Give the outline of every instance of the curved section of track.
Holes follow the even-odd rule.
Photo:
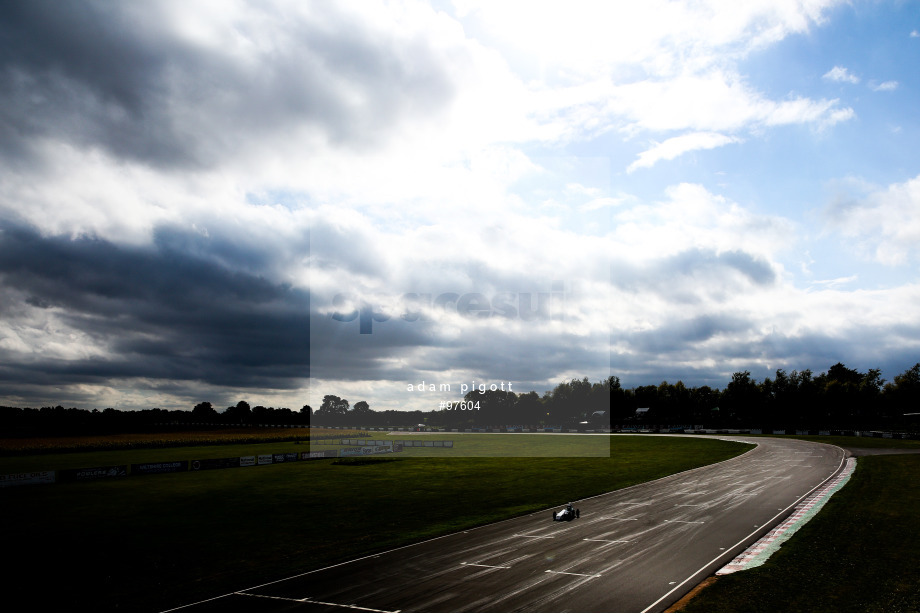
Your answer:
[[[562,612],[627,612],[662,611],[787,516],[796,503],[839,470],[846,454],[838,447],[790,439],[732,437],[736,440],[759,444],[756,448],[734,459],[576,502],[582,517],[572,522],[552,522],[549,510],[473,529],[289,578],[188,606],[182,611],[279,611]]]

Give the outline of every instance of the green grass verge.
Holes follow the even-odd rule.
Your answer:
[[[410,457],[512,457],[605,457],[610,455],[609,436],[597,435],[560,434],[545,435],[521,434],[438,433],[440,434],[412,434],[379,436],[374,439],[397,441],[419,440],[438,441],[453,441],[455,446],[448,448],[422,447],[415,446],[404,448],[402,455]],[[322,442],[317,442],[318,449],[323,449]]]
[[[168,448],[132,449],[80,452],[54,453],[47,454],[0,457],[0,474],[28,471],[39,471],[84,468],[139,463],[148,463],[246,456],[261,454],[310,451],[310,447],[304,439],[303,443],[290,442],[278,442],[172,447]]]
[[[63,452],[0,457],[0,474],[20,472],[83,468],[138,463],[147,463],[268,454],[314,450],[339,449],[342,445],[319,440],[302,439],[298,441],[283,441],[174,447]],[[603,436],[571,435],[562,434],[545,436],[493,434],[449,434],[415,435],[381,435],[375,439],[394,441],[412,439],[455,441],[456,445],[451,448],[408,447],[398,456],[403,457],[603,457],[610,455],[609,439]],[[371,439],[351,435],[350,439]]]
[[[920,485],[917,480],[920,470],[920,455],[860,456],[854,475],[846,486],[830,499],[818,516],[803,527],[762,566],[722,577],[702,591],[682,609],[689,612],[920,612],[920,529]]]
[[[14,567],[4,573],[5,598],[20,611],[158,611],[439,535],[538,510],[730,458],[751,448],[744,444],[695,438],[636,437],[595,437],[610,444],[610,456],[588,458],[448,457],[380,457],[389,462],[333,464],[333,459],[258,467],[132,477],[100,482],[9,488],[0,491],[5,524],[4,554]],[[95,464],[181,459],[183,450],[144,450],[80,457]],[[509,439],[503,445],[531,445],[523,435],[490,435],[484,437]],[[224,448],[219,456],[256,454],[263,446],[247,446],[245,450]],[[556,440],[561,447],[569,444],[561,436],[530,436]]]

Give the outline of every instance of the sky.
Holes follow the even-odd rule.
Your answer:
[[[619,377],[623,387],[680,382],[724,388],[738,370],[763,380],[778,369],[824,371],[838,361],[861,371],[878,367],[888,382],[920,360],[920,71],[920,2],[805,0],[662,2],[431,2],[170,1],[124,3],[34,0],[0,5],[0,405],[188,409],[200,402],[317,409],[329,393],[378,409],[433,409],[484,386],[542,393],[570,379]]]

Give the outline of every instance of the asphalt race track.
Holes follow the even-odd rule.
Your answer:
[[[735,436],[731,439],[760,444],[755,449],[734,459],[573,503],[580,509],[581,518],[570,522],[552,522],[550,510],[469,530],[185,606],[177,611],[314,612],[564,612],[629,612],[662,611],[787,516],[798,501],[840,469],[846,453],[838,447],[797,440]]]

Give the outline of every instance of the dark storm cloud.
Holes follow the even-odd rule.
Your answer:
[[[632,356],[612,355],[611,360],[611,374],[620,378],[621,384],[624,388],[633,388],[638,386],[657,385],[664,381],[674,384],[680,381],[689,386],[708,386],[712,388],[723,388],[730,380],[730,376],[710,367],[669,364],[663,364],[651,360],[647,357],[639,358]]]
[[[881,369],[884,377],[889,381],[909,367],[920,361],[920,343],[920,326],[887,326],[867,324],[838,335],[824,332],[809,332],[792,335],[781,334],[777,332],[763,337],[749,348],[747,354],[741,353],[738,357],[744,357],[752,354],[766,358],[770,364],[772,371],[763,375],[772,377],[776,369],[784,369],[788,371],[809,369],[818,374],[839,362],[863,372],[873,368]]]
[[[36,137],[49,137],[81,145],[101,145],[117,156],[185,164],[191,161],[169,124],[158,110],[167,102],[162,73],[170,62],[169,49],[158,49],[155,39],[155,24],[139,24],[124,10],[124,5],[72,2],[62,3],[39,0],[32,2],[5,2],[0,7],[0,126],[4,152],[28,153],[30,140]]]
[[[775,274],[768,262],[746,252],[737,250],[721,252],[711,249],[701,249],[697,248],[682,252],[658,261],[650,272],[652,280],[661,280],[672,281],[676,279],[683,279],[708,277],[710,281],[717,281],[730,273],[738,275],[749,283],[761,286],[775,282]]]
[[[272,139],[289,139],[296,129],[307,128],[339,145],[365,147],[394,132],[402,120],[435,113],[454,93],[447,69],[428,44],[367,31],[367,27],[337,12],[335,3],[322,4],[321,22],[297,18],[278,20],[270,31],[247,30],[244,24],[238,33],[257,43],[272,41],[271,51],[252,51],[244,63],[225,49],[194,45],[172,32],[161,6],[155,3],[63,2],[35,0],[0,3],[0,150],[10,161],[30,151],[32,138],[45,137],[82,146],[100,146],[113,155],[167,168],[212,165],[244,149],[268,145]]]
[[[165,65],[166,58],[154,48],[137,24],[124,23],[122,15],[107,14],[114,5],[88,2],[56,2],[45,0],[3,2],[0,35],[3,49],[2,60],[4,68],[16,67],[27,73],[55,73],[82,83],[95,93],[101,101],[112,101],[130,112],[139,113],[144,109],[145,99],[153,93],[152,84]]]
[[[539,320],[527,322],[493,315],[489,320],[428,320],[407,321],[396,315],[383,321],[374,321],[371,334],[360,334],[358,318],[348,322],[334,321],[330,314],[314,314],[311,329],[311,351],[312,375],[321,380],[363,381],[376,380],[417,384],[420,379],[444,378],[446,373],[464,371],[477,377],[520,382],[544,382],[556,374],[570,372],[575,364],[585,369],[581,375],[599,378],[606,373],[609,357],[603,338],[593,345],[584,339],[560,344],[559,332],[551,330],[552,322]],[[504,324],[515,328],[506,330]]]
[[[692,348],[715,337],[723,334],[733,338],[737,334],[750,329],[752,323],[731,315],[710,314],[687,319],[670,322],[651,330],[629,334],[624,337],[635,350],[653,355],[660,352],[673,352],[678,353]]]
[[[740,250],[722,252],[712,249],[695,248],[652,260],[649,264],[642,266],[620,263],[611,263],[611,281],[617,288],[631,292],[652,292],[678,302],[693,303],[703,301],[705,296],[724,295],[728,292],[742,290],[745,285],[768,286],[776,282],[776,274],[768,262],[761,258]]]
[[[168,240],[149,248],[125,247],[97,239],[39,235],[34,229],[9,225],[0,232],[0,282],[9,297],[21,296],[29,306],[52,309],[63,322],[109,348],[110,354],[102,358],[62,360],[7,356],[0,377],[8,382],[54,386],[77,383],[104,383],[114,378],[139,377],[168,380],[195,380],[214,385],[245,387],[293,388],[302,385],[309,373],[309,301],[307,292],[173,248]],[[179,230],[159,229],[159,236],[178,235]],[[16,312],[10,305],[5,307],[7,313]]]

